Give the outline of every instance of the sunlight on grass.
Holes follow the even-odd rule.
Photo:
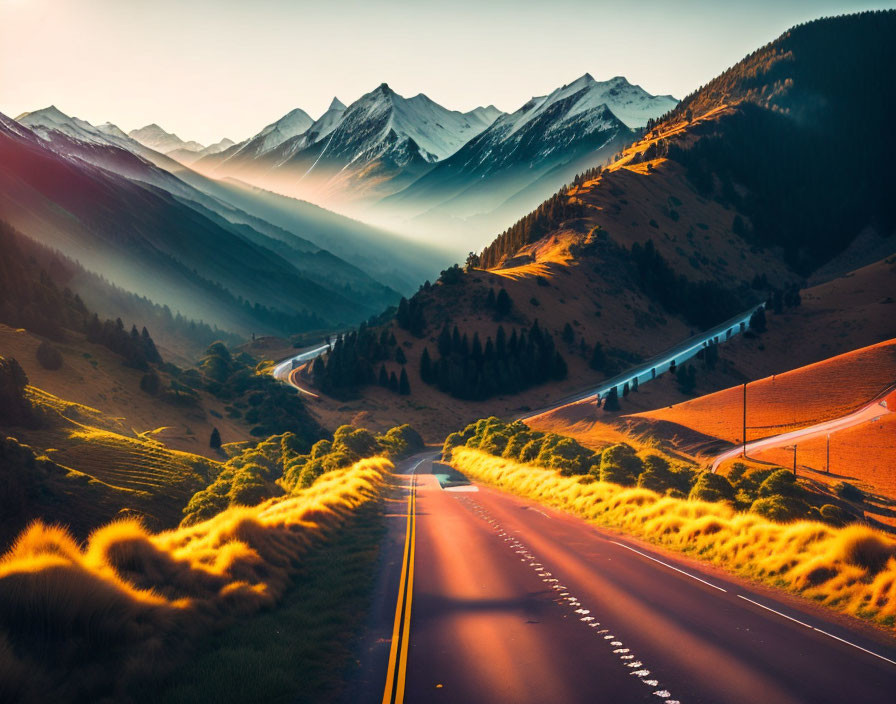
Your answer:
[[[148,533],[136,520],[117,521],[93,531],[83,550],[64,529],[37,522],[24,531],[0,562],[0,699],[34,700],[124,698],[127,691],[155,680],[182,659],[189,644],[238,618],[278,604],[315,544],[334,535],[364,506],[377,498],[393,465],[384,458],[372,458],[326,474],[305,490],[252,507],[230,509],[203,523],[155,535]]]
[[[784,588],[844,612],[892,626],[896,617],[896,541],[873,529],[859,525],[836,528],[812,521],[774,523],[756,514],[738,512],[726,503],[694,501],[667,497],[643,488],[626,488],[606,482],[586,481],[579,477],[564,477],[555,471],[521,464],[460,445],[452,449],[451,464],[470,478],[575,514],[599,525],[616,528],[655,543],[684,552],[744,575]]]

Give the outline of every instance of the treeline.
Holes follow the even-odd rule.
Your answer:
[[[357,331],[338,336],[330,351],[316,358],[311,366],[311,376],[315,387],[328,396],[345,399],[354,397],[363,386],[377,383],[398,393],[410,394],[410,386],[404,366],[407,361],[404,351],[397,343],[395,336],[387,326],[377,330],[362,323]],[[386,361],[393,361],[402,366],[400,377],[393,372],[389,374],[384,366]]]
[[[572,201],[568,196],[569,186],[564,186],[558,192],[501,234],[479,254],[478,267],[485,269],[496,267],[504,258],[513,256],[524,246],[538,240],[566,220],[582,217],[585,208],[577,201]]]
[[[437,342],[438,358],[432,358],[426,346],[421,354],[420,371],[422,380],[457,398],[468,400],[482,400],[500,394],[513,394],[550,380],[563,380],[567,374],[567,365],[554,343],[552,336],[541,328],[536,319],[528,331],[514,329],[508,338],[503,326],[498,327],[494,341],[489,336],[483,344],[477,331],[470,340],[466,332],[462,336],[457,326],[450,330],[447,325],[442,329]]]
[[[643,245],[636,242],[631,246],[630,257],[636,271],[638,284],[649,297],[662,305],[669,313],[681,315],[691,324],[703,328],[711,327],[740,312],[747,304],[730,290],[713,281],[692,282],[688,278],[674,270],[656,249],[651,238]]]
[[[892,116],[896,110],[896,93],[892,89],[892,75],[896,62],[896,12],[887,11],[824,19],[796,27],[713,82],[681,106],[690,103],[695,112],[741,96],[745,101],[735,113],[720,118],[716,127],[687,148],[673,143],[668,156],[686,167],[688,177],[704,195],[714,195],[748,216],[753,225],[746,237],[758,245],[782,247],[788,265],[805,275],[843,250],[861,229],[871,224],[882,233],[891,233],[896,225],[896,203],[890,155],[896,152],[896,132],[892,128]]]
[[[162,360],[146,327],[139,332],[135,326],[127,333],[121,319],[101,321],[97,315],[90,312],[80,297],[67,288],[60,290],[53,278],[41,264],[39,258],[56,272],[64,271],[75,265],[63,258],[53,258],[46,249],[25,239],[4,223],[0,221],[0,248],[3,252],[0,262],[0,322],[15,327],[23,327],[39,335],[58,341],[66,341],[67,331],[84,333],[89,342],[102,345],[121,356],[127,364],[139,369],[146,369],[149,363],[161,364]]]
[[[128,365],[138,369],[147,370],[149,363],[162,364],[163,361],[146,327],[140,333],[134,325],[129,333],[125,329],[123,322],[119,317],[116,321],[107,320],[102,323],[95,313],[87,323],[86,329],[87,341],[103,345],[123,357]]]
[[[76,283],[89,302],[100,303],[103,311],[116,311],[118,316],[141,320],[143,326],[176,338],[191,346],[203,349],[214,340],[223,338],[235,343],[236,337],[203,323],[190,320],[164,306],[160,306],[145,298],[116,287],[101,277],[85,270],[78,264],[57,252],[20,234],[5,222],[0,221],[0,249],[3,253],[0,263],[0,321],[10,326],[23,328],[56,341],[65,341],[66,330],[85,333],[93,318],[93,313],[80,295],[70,289]],[[114,322],[101,319],[104,326]]]

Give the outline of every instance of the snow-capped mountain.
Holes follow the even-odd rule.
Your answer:
[[[259,157],[287,141],[305,132],[314,122],[310,116],[302,109],[296,108],[285,115],[275,122],[268,125],[255,136],[240,145],[228,158],[238,162],[245,162]]]
[[[268,127],[252,139],[216,156],[197,162],[199,168],[213,171],[218,175],[231,175],[292,195],[317,195],[319,200],[330,198],[349,201],[377,199],[394,192],[424,173],[435,163],[447,157],[488,126],[501,112],[492,106],[480,108],[467,113],[446,109],[422,94],[409,98],[400,96],[384,83],[347,107],[335,98],[326,112],[304,130],[272,147],[265,141]]]
[[[338,98],[334,97],[327,111],[303,133],[285,141],[269,154],[270,160],[275,164],[281,163],[299,151],[329,136],[339,125],[347,108]]]
[[[408,217],[430,212],[440,216],[467,217],[492,213],[509,201],[511,210],[525,212],[572,178],[575,174],[606,159],[636,135],[633,129],[643,127],[649,119],[663,114],[677,103],[670,96],[652,96],[620,76],[601,83],[586,74],[573,82],[563,86],[544,96],[534,97],[513,113],[501,115],[484,131],[405,189],[383,202],[382,209]]]
[[[193,141],[186,142],[175,134],[167,132],[158,125],[154,123],[131,131],[128,135],[141,144],[162,154],[166,154],[177,149],[185,149],[191,151],[199,151],[205,148],[203,144]]]
[[[85,143],[111,145],[123,148],[128,148],[127,144],[132,140],[114,124],[106,123],[98,127],[78,118],[67,115],[54,106],[49,107],[19,115],[15,120],[45,139],[52,142],[54,132]]]

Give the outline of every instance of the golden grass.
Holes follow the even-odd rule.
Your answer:
[[[190,642],[235,618],[275,604],[280,599],[310,548],[345,525],[357,508],[378,496],[393,465],[384,458],[373,458],[324,475],[309,488],[288,498],[273,499],[256,507],[231,509],[202,524],[153,535],[137,522],[125,519],[94,530],[83,549],[64,529],[37,522],[24,531],[0,561],[0,698],[25,701],[122,700],[129,688],[154,679],[178,662]]]
[[[776,524],[755,514],[738,512],[726,504],[684,500],[663,496],[646,489],[626,488],[603,482],[581,483],[578,477],[562,477],[557,472],[515,463],[464,446],[453,449],[451,464],[472,479],[562,509],[597,524],[617,528],[660,545],[689,554],[725,568],[815,600],[840,611],[891,626],[896,622],[896,542],[877,530],[855,524],[841,529],[810,521]]]

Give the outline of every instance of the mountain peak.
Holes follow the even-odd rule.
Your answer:
[[[26,118],[31,117],[41,117],[55,121],[63,120],[63,121],[72,119],[60,110],[55,105],[51,105],[47,107],[33,111],[23,113],[16,117],[16,121],[21,121]]]
[[[342,103],[338,98],[334,96],[327,111],[340,110],[345,110],[346,108],[345,104]]]

